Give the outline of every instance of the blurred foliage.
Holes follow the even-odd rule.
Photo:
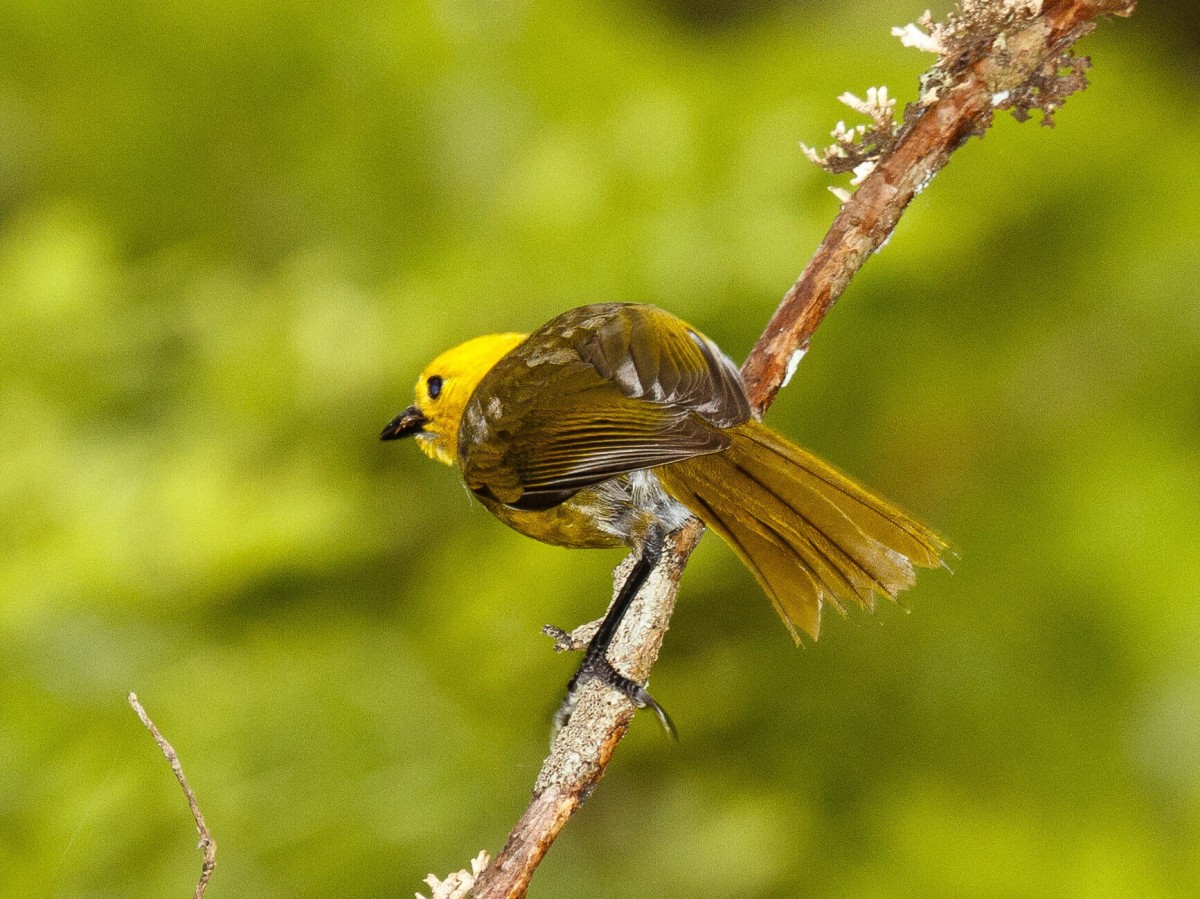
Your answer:
[[[507,532],[411,446],[379,445],[378,429],[409,400],[411,380],[435,351],[486,329],[529,329],[571,305],[616,298],[657,303],[689,319],[741,359],[836,211],[829,181],[798,153],[848,114],[833,97],[883,82],[906,101],[928,60],[887,35],[923,8],[898,2],[690,4],[678,0],[278,3],[3,0],[0,9],[0,402],[6,424],[0,459],[0,895],[188,896],[200,867],[192,825],[169,770],[123,698],[133,688],[179,751],[221,848],[210,897],[403,896],[501,842],[527,797],[572,660],[553,655],[540,624],[574,625],[601,612],[616,554],[553,550]],[[1006,120],[958,154],[831,314],[770,422],[942,530],[960,550],[955,573],[926,573],[901,610],[828,618],[821,642],[797,652],[748,574],[711,538],[695,557],[653,686],[684,734],[676,747],[640,717],[599,790],[547,857],[533,894],[551,897],[1187,896],[1200,884],[1200,277],[1195,5],[1177,0],[1102,27],[1082,48],[1095,59],[1091,89],[1069,101],[1052,130]]]

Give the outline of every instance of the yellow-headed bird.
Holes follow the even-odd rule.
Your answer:
[[[616,672],[604,656],[620,618],[660,556],[664,537],[694,515],[719,534],[753,573],[796,641],[799,630],[817,638],[821,605],[852,600],[870,608],[877,592],[893,598],[914,582],[913,566],[939,566],[946,544],[931,531],[754,419],[739,370],[712,341],[678,318],[652,306],[610,303],[585,306],[561,314],[530,335],[511,333],[478,337],[440,355],[419,376],[414,404],[391,421],[380,436],[386,440],[414,435],[426,455],[458,468],[469,489],[498,518],[521,533],[555,545],[582,548],[629,546],[639,559],[588,648],[583,665],[570,684],[567,709],[581,677],[599,677],[631,698],[638,707],[652,707],[670,731],[669,718],[642,687]]]

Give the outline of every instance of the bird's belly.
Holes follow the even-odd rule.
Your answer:
[[[652,471],[636,471],[582,490],[558,505],[543,510],[519,510],[484,497],[479,497],[494,515],[518,532],[550,544],[574,548],[605,548],[639,545],[647,530],[657,527],[670,532],[682,525],[690,515],[687,509],[667,494]]]

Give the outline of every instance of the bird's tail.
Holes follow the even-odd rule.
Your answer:
[[[822,605],[828,601],[840,609],[848,599],[872,609],[877,592],[892,598],[915,581],[913,566],[937,567],[947,546],[936,534],[760,423],[752,421],[726,431],[732,440],[729,449],[674,463],[656,470],[665,488],[729,544],[757,579],[798,643],[797,628],[816,639]]]

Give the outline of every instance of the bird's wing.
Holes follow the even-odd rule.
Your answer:
[[[517,508],[545,508],[560,503],[581,489],[622,474],[722,450],[730,443],[722,429],[749,419],[750,410],[738,369],[714,344],[679,319],[651,306],[603,304],[573,309],[548,323],[505,357],[484,377],[468,404],[459,435],[459,455],[468,487]]]

